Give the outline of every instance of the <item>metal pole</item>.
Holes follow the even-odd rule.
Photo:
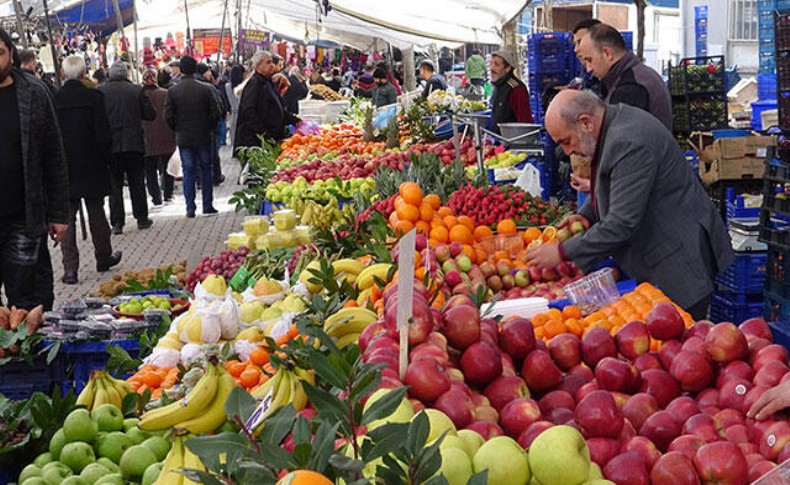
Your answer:
[[[49,12],[48,7],[47,0],[43,0],[43,4],[45,16],[45,20],[48,34],[50,41],[50,46],[53,58],[53,62],[55,73],[55,77],[58,88],[61,86],[60,66],[58,58],[57,51],[55,47],[55,40],[52,32],[51,23],[49,16]]]
[[[236,58],[237,62],[242,63],[242,15],[243,5],[242,0],[237,0],[237,35],[236,54]]]
[[[139,68],[138,64],[139,60],[138,43],[137,17],[136,8],[136,0],[133,0],[132,9],[133,17],[134,39],[134,58],[132,64],[134,75],[135,82],[138,83],[139,81]]]
[[[217,56],[217,64],[219,64],[222,52],[223,39],[224,35],[224,29],[226,20],[227,6],[227,0],[224,0],[223,5],[223,15],[222,19],[220,35],[219,40],[219,44]]]
[[[125,43],[126,47],[128,53],[128,43],[126,40],[124,31],[122,15],[119,6],[118,0],[113,0],[113,7],[115,12],[116,18],[117,28],[120,35],[121,41],[121,46],[123,50]]]
[[[16,15],[17,27],[22,40],[23,47],[28,50],[28,43],[27,36],[22,19],[22,10],[21,5],[19,0],[14,0],[15,14]]]
[[[192,54],[192,49],[191,34],[189,18],[188,7],[187,0],[184,0],[184,4],[186,21],[186,30],[187,28],[186,34],[187,38],[186,53],[190,55]]]

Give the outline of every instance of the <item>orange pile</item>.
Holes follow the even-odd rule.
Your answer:
[[[151,389],[151,399],[159,399],[164,390],[172,388],[178,381],[178,377],[179,371],[178,367],[160,368],[151,364],[146,364],[127,380],[138,394],[143,394],[147,389]]]
[[[269,363],[269,352],[264,343],[251,351],[248,359],[244,361],[230,360],[225,363],[225,368],[234,378],[236,384],[245,388],[246,390],[251,391],[267,381],[277,370]],[[291,325],[288,333],[277,339],[275,343],[280,346],[295,338],[299,335],[295,325]]]
[[[338,154],[342,152],[361,155],[378,153],[385,151],[385,142],[364,142],[362,130],[351,125],[342,124],[327,128],[322,128],[319,133],[312,135],[302,135],[296,134],[281,143],[282,152],[277,160],[290,159],[303,159],[309,155],[316,155],[320,157],[330,154]]]
[[[608,329],[613,336],[627,323],[635,320],[644,321],[653,307],[662,302],[672,302],[662,291],[647,283],[642,283],[634,291],[623,296],[616,301],[583,318],[579,307],[569,306],[562,310],[552,309],[545,313],[535,315],[531,320],[534,327],[536,337],[547,342],[561,333],[572,333],[580,337],[589,330],[596,327],[602,327]],[[692,326],[695,322],[689,314],[673,303],[683,319],[687,327]],[[651,339],[651,350],[658,350],[659,342]]]

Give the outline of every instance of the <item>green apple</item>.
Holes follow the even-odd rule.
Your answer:
[[[75,475],[68,477],[60,483],[62,484],[60,485],[88,485],[88,483],[85,479],[80,476],[76,475]]]
[[[124,420],[124,425],[123,430],[124,432],[128,432],[131,428],[137,427],[139,420],[138,418],[128,418]]]
[[[465,451],[464,448],[464,444],[463,440],[457,436],[450,435],[446,435],[444,439],[440,445],[440,449],[451,448],[457,448]]]
[[[148,448],[142,445],[134,445],[126,450],[120,460],[120,468],[122,477],[126,480],[130,481],[139,482],[148,466],[158,461],[155,454]]]
[[[158,462],[159,461],[163,461],[169,452],[172,446],[170,442],[164,438],[160,436],[154,436],[144,441],[141,445],[151,450],[154,454]]]
[[[158,478],[161,472],[163,464],[161,462],[155,463],[149,466],[144,473],[142,478],[141,485],[154,485]]]
[[[111,432],[124,430],[124,418],[120,409],[114,405],[108,403],[99,406],[91,412],[91,417],[96,424],[99,431]]]
[[[106,434],[100,439],[96,448],[98,455],[109,459],[117,464],[120,463],[121,458],[126,450],[135,444],[129,436],[119,431],[115,431]]]
[[[531,467],[535,475],[542,483],[551,484],[581,484],[588,480],[590,473],[590,454],[584,438],[579,431],[571,427],[562,425],[552,427],[542,432],[533,442],[530,447],[529,459]]]
[[[126,436],[129,437],[134,445],[138,445],[155,434],[147,431],[142,430],[138,427],[135,426],[126,432]]]
[[[33,477],[42,477],[42,471],[40,467],[34,464],[29,464],[22,470],[17,480],[20,484],[26,480]]]
[[[491,439],[481,446],[475,455],[473,461],[474,472],[478,473],[484,470],[488,470],[488,477],[487,484],[492,485],[527,485],[531,477],[530,464],[526,452],[515,440],[506,436],[499,436]],[[545,482],[558,485],[567,482]]]
[[[101,457],[95,462],[101,465],[108,469],[112,473],[119,473],[120,471],[119,465],[106,457]]]
[[[615,483],[609,480],[603,479],[595,479],[586,482],[585,481],[583,485],[616,485]]]
[[[44,467],[42,470],[42,476],[47,483],[53,485],[58,485],[67,477],[73,474],[69,467],[59,462],[52,462]]]
[[[430,429],[426,444],[429,444],[436,440],[446,432],[446,436],[457,435],[457,431],[451,419],[444,413],[438,410],[429,408],[424,411],[429,419]]]
[[[125,485],[124,480],[120,473],[114,473],[105,476],[98,480],[94,485]]]
[[[604,478],[601,470],[598,464],[592,461],[590,465],[590,470],[586,481],[600,480]]]
[[[81,408],[73,411],[66,417],[63,426],[63,431],[68,442],[81,441],[88,443],[92,442],[98,430],[96,424],[91,418],[90,413],[85,409]]]
[[[20,485],[23,483],[26,485],[49,485],[49,481],[48,483],[43,477],[37,477],[33,476],[35,477],[30,477],[26,480],[23,482],[20,481]]]
[[[41,468],[42,467],[53,460],[52,455],[50,452],[46,452],[41,454],[37,457],[36,458],[33,463],[39,467]]]
[[[368,431],[374,429],[384,424],[391,423],[408,423],[414,415],[413,407],[407,399],[403,398],[401,402],[392,414],[387,417],[370,422],[367,426]],[[367,400],[363,409],[366,411],[374,403],[389,392],[392,390],[390,389],[378,389]]]
[[[87,465],[95,462],[96,458],[92,446],[84,442],[76,441],[65,445],[61,453],[60,461],[71,469],[74,473],[79,474]]]
[[[457,437],[462,440],[464,445],[463,448],[471,460],[473,459],[478,449],[485,443],[485,439],[478,433],[472,430],[464,429],[457,432]]]
[[[471,461],[464,450],[457,448],[450,447],[441,449],[440,452],[442,459],[442,463],[438,473],[443,474],[447,480],[449,485],[465,485],[474,473]]]
[[[53,462],[54,461],[58,460],[62,449],[68,441],[65,436],[63,429],[57,430],[50,440],[49,446],[50,458]]]
[[[100,463],[96,462],[88,465],[82,471],[80,475],[89,485],[93,485],[97,481],[104,476],[111,473],[111,471]]]

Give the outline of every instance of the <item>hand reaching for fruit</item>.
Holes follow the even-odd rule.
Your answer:
[[[591,224],[589,220],[584,216],[580,214],[569,214],[564,218],[557,227],[559,229],[563,229],[567,227],[573,234],[577,234],[584,231],[588,230]]]
[[[557,244],[542,244],[528,249],[525,258],[527,266],[533,266],[541,269],[546,268],[553,268],[563,261]]]
[[[590,179],[577,176],[575,174],[571,174],[571,187],[576,190],[580,192],[590,193]]]
[[[748,418],[760,421],[764,420],[770,417],[775,413],[785,408],[790,407],[790,381],[786,381],[766,391],[765,391],[749,410],[747,414]]]

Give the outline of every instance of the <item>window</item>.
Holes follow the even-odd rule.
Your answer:
[[[730,6],[729,13],[730,24],[729,37],[732,40],[758,40],[758,21],[757,0],[730,0],[729,5]]]

